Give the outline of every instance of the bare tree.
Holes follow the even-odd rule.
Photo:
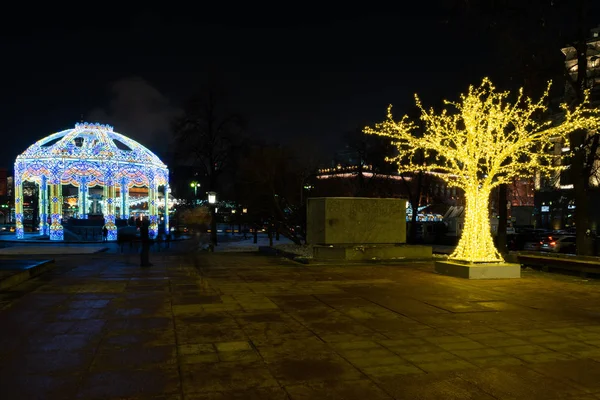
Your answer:
[[[592,222],[589,213],[590,204],[589,199],[590,180],[594,175],[599,154],[600,136],[595,126],[592,130],[584,129],[579,129],[571,133],[569,138],[571,163],[570,174],[570,179],[573,185],[576,210],[575,215],[576,241],[577,255],[593,255],[593,238],[591,234]],[[571,97],[567,99],[574,108],[585,103],[588,90],[593,86],[595,77],[588,74],[588,63],[594,57],[598,58],[598,50],[588,44],[587,28],[588,2],[584,0],[578,0],[575,9],[577,16],[577,32],[575,39],[565,51],[565,55],[577,62],[565,63],[565,74],[567,82],[567,93]]]
[[[239,136],[245,126],[239,114],[230,112],[222,101],[223,96],[218,95],[214,87],[209,89],[194,96],[185,105],[184,112],[174,120],[173,126],[176,142],[176,154],[181,163],[197,168],[202,172],[207,191],[218,191],[219,178],[230,164],[232,145]],[[211,240],[216,244],[216,218],[212,218],[211,227]]]

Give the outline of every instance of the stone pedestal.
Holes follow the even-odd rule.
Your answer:
[[[327,198],[309,198],[307,204],[307,242],[316,245],[345,245],[398,244],[406,242],[406,218],[405,214],[406,200],[393,198],[351,198],[329,197]]]
[[[521,268],[520,264],[506,263],[469,263],[449,260],[435,261],[435,271],[440,274],[467,279],[503,279],[520,278],[521,272]]]
[[[410,245],[390,245],[382,244],[380,245],[372,244],[370,245],[363,245],[331,246],[315,245],[313,248],[313,258],[317,260],[363,261],[378,260],[399,260],[432,259],[432,246]]]

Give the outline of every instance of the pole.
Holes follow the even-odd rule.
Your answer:
[[[213,245],[213,246],[217,246],[217,221],[216,219],[217,217],[214,204],[213,204],[209,207],[211,207],[211,212],[212,216],[211,221],[211,241]]]

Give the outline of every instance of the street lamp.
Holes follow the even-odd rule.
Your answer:
[[[193,181],[192,183],[191,181],[190,188],[191,186],[194,190],[194,196],[197,197],[197,188],[201,187],[201,184],[199,182]]]
[[[208,197],[208,200],[209,204],[215,204],[217,200],[216,201],[217,197],[217,193],[212,191],[207,193]]]
[[[211,192],[207,192],[208,200],[209,205],[210,203],[210,211],[212,216],[211,221],[211,242],[213,246],[217,246],[217,230],[216,211],[214,206],[217,201],[217,193],[213,191],[209,191]]]

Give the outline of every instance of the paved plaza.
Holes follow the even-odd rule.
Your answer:
[[[217,253],[194,256],[154,255],[152,268],[138,268],[134,255],[102,254],[56,258],[54,270],[0,294],[0,399],[208,399],[545,399],[600,399],[600,282],[525,270],[521,280],[473,281],[435,275],[431,263],[348,265],[298,264],[286,259],[241,253]]]

